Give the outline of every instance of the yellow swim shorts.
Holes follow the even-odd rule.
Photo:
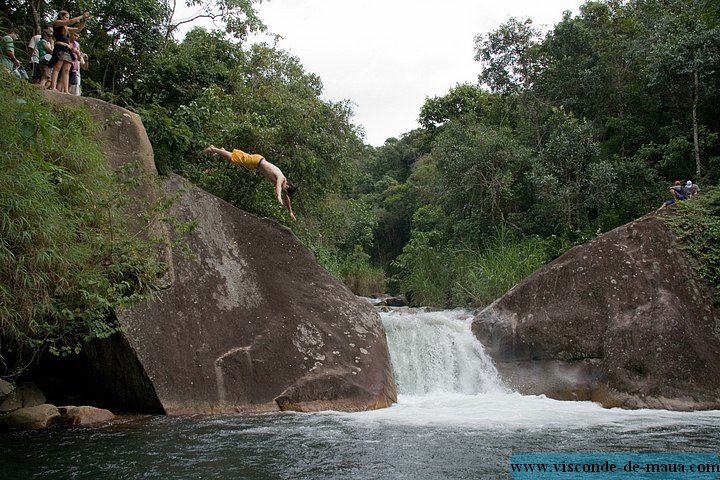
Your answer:
[[[256,170],[263,159],[263,156],[258,154],[249,154],[241,150],[234,149],[232,153],[232,157],[231,161],[236,164],[240,165],[250,170]]]

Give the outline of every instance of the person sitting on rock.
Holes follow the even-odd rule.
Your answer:
[[[238,149],[234,149],[230,151],[210,145],[202,152],[207,155],[219,155],[226,158],[230,162],[244,167],[250,170],[257,170],[268,180],[275,185],[277,200],[281,205],[285,205],[292,219],[297,220],[292,210],[290,197],[297,189],[292,183],[288,181],[280,169],[262,156],[258,154],[250,154]]]
[[[672,198],[666,201],[659,207],[658,211],[670,206],[681,200],[685,200],[687,197],[687,195],[681,181],[677,180],[674,184],[670,189],[670,193]]]
[[[9,72],[13,72],[14,69],[21,66],[21,62],[15,55],[15,51],[14,42],[19,39],[19,30],[13,26],[7,34],[0,39],[0,64]]]
[[[692,180],[687,180],[684,190],[685,192],[686,198],[689,198],[699,194],[700,190],[698,185],[697,184],[692,182]]]

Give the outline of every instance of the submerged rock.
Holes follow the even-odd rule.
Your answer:
[[[115,415],[108,410],[89,406],[66,406],[57,408],[60,414],[59,423],[66,425],[85,425],[83,426],[104,424],[108,423],[115,419]]]
[[[678,247],[675,237],[656,216],[651,215],[602,235],[585,245],[576,247],[528,277],[501,298],[478,314],[473,323],[473,331],[487,349],[504,379],[520,393],[543,394],[556,399],[596,401],[607,407],[660,408],[683,410],[720,408],[720,318],[716,307],[717,291],[696,275],[686,256]]]

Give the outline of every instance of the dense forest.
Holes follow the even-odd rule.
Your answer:
[[[364,143],[361,126],[353,124],[352,103],[324,101],[322,79],[304,69],[301,60],[271,44],[249,43],[250,34],[266,30],[252,0],[190,0],[206,16],[223,18],[226,31],[191,30],[181,39],[176,38],[175,0],[105,1],[3,0],[0,30],[21,27],[20,54],[34,30],[54,19],[60,9],[92,13],[79,41],[90,59],[88,72],[83,72],[83,93],[137,111],[147,128],[160,174],[178,173],[210,192],[253,214],[271,217],[290,227],[325,267],[359,294],[387,292],[405,295],[412,304],[442,307],[487,305],[535,269],[577,244],[657,209],[668,196],[668,187],[676,180],[693,179],[706,195],[720,179],[720,118],[715,114],[720,90],[720,0],[607,0],[586,2],[575,17],[568,12],[546,33],[534,27],[531,19],[513,19],[475,37],[476,84],[458,84],[443,96],[428,98],[418,114],[421,127],[374,148]],[[88,163],[53,143],[53,127],[81,115],[42,105],[36,92],[6,75],[2,82],[3,149],[4,153],[0,183],[3,193],[0,229],[0,308],[5,345],[50,346],[60,352],[78,348],[75,341],[113,333],[99,318],[114,306],[149,288],[156,265],[137,256],[142,249],[114,234],[115,247],[105,255],[79,254],[108,233],[105,216],[78,211],[84,203],[58,190],[76,184],[76,196],[93,189],[109,191],[100,174],[86,171]],[[208,143],[259,152],[273,160],[300,189],[292,201],[299,221],[291,221],[259,177],[200,154]],[[57,235],[46,234],[36,212],[43,205],[57,217]],[[78,247],[61,230],[78,226],[98,232]],[[75,272],[57,288],[57,270]],[[76,131],[91,137],[87,118]],[[84,142],[83,153],[97,158]]]

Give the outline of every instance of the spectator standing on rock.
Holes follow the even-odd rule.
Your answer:
[[[85,22],[90,16],[88,12],[76,17],[70,18],[68,11],[62,11],[58,14],[58,18],[52,23],[54,37],[55,41],[52,58],[48,65],[53,69],[50,89],[57,90],[64,93],[69,93],[69,80],[72,63],[75,59],[71,44],[71,33],[81,31],[85,26]],[[72,27],[69,25],[79,25]]]
[[[17,28],[12,27],[6,36],[4,36],[0,42],[0,62],[5,69],[9,72],[12,72],[15,68],[20,66],[21,62],[15,57],[15,51],[14,42],[18,40],[19,34]]]
[[[40,83],[41,75],[40,67],[39,65],[40,61],[38,48],[38,44],[42,38],[42,33],[32,36],[28,43],[27,47],[28,57],[30,60],[30,72],[32,83],[38,84]]]
[[[76,96],[81,96],[81,75],[80,70],[85,68],[85,56],[80,50],[80,45],[78,41],[79,33],[76,31],[71,33],[71,46],[75,59],[72,63],[69,80],[69,93]]]
[[[52,70],[48,65],[48,64],[52,57],[53,47],[52,40],[53,32],[51,27],[46,27],[42,32],[42,39],[38,42],[37,47],[39,59],[39,66],[41,77],[39,81],[40,88],[49,88],[51,80]]]

